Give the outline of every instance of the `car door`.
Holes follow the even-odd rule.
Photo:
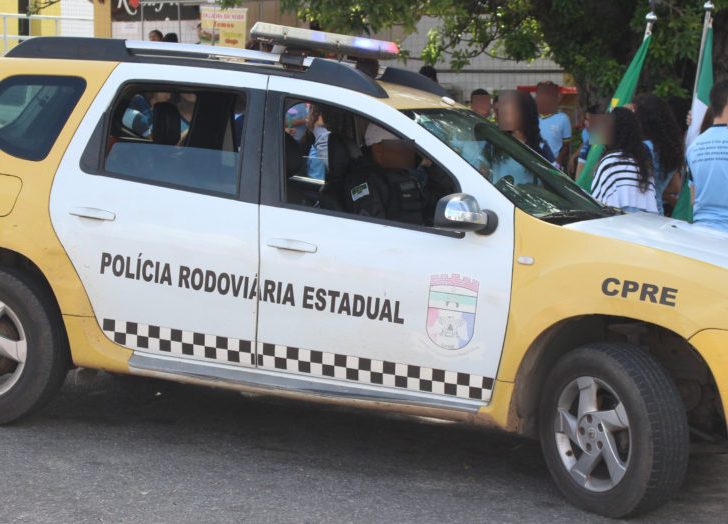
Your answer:
[[[261,294],[259,307],[258,366],[293,376],[305,376],[322,391],[375,396],[388,399],[476,409],[489,401],[501,353],[508,314],[513,252],[513,207],[466,162],[400,112],[372,98],[333,87],[271,78],[266,121],[260,219],[261,237]],[[461,190],[475,196],[483,206],[498,214],[499,226],[491,236],[452,233],[286,203],[283,194],[282,148],[284,99],[291,97],[358,110],[373,121],[401,133],[456,176]],[[316,100],[306,95],[316,92]]]
[[[83,283],[98,322],[107,337],[141,355],[171,359],[185,359],[219,365],[254,367],[256,313],[255,286],[258,268],[258,184],[261,138],[255,123],[261,121],[267,76],[228,71],[144,64],[121,64],[115,69],[87,113],[57,171],[50,200],[50,213],[54,228]],[[153,121],[153,128],[144,128],[144,111]]]

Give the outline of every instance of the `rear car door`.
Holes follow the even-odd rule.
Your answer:
[[[57,233],[85,287],[98,322],[107,338],[135,351],[135,358],[189,360],[210,365],[254,367],[256,302],[253,291],[258,271],[258,183],[261,136],[254,123],[261,121],[267,76],[222,70],[147,64],[121,64],[115,69],[82,122],[56,174],[50,202],[51,219]]]

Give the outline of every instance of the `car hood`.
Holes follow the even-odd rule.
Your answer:
[[[630,213],[611,217],[568,224],[566,228],[624,241],[673,253],[728,269],[728,234],[719,230],[675,220],[649,213]]]

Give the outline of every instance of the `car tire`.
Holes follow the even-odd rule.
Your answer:
[[[63,383],[69,367],[69,358],[60,316],[40,289],[21,274],[8,269],[0,269],[0,424],[5,424],[16,420],[43,406],[59,389]]]
[[[686,473],[689,455],[689,432],[684,405],[675,385],[664,368],[648,352],[630,344],[616,343],[593,343],[565,354],[551,370],[544,384],[539,409],[539,434],[545,460],[553,478],[566,499],[576,506],[607,517],[618,518],[648,511],[664,503],[680,488]]]

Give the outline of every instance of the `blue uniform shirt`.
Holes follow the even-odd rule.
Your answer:
[[[569,118],[564,112],[559,112],[554,114],[546,116],[541,116],[539,122],[541,136],[548,145],[555,156],[558,156],[565,142],[571,138],[571,123]]]
[[[697,137],[689,147],[687,153],[687,161],[695,187],[694,218],[695,223],[720,229],[728,232],[728,128],[725,124],[713,126]]]

